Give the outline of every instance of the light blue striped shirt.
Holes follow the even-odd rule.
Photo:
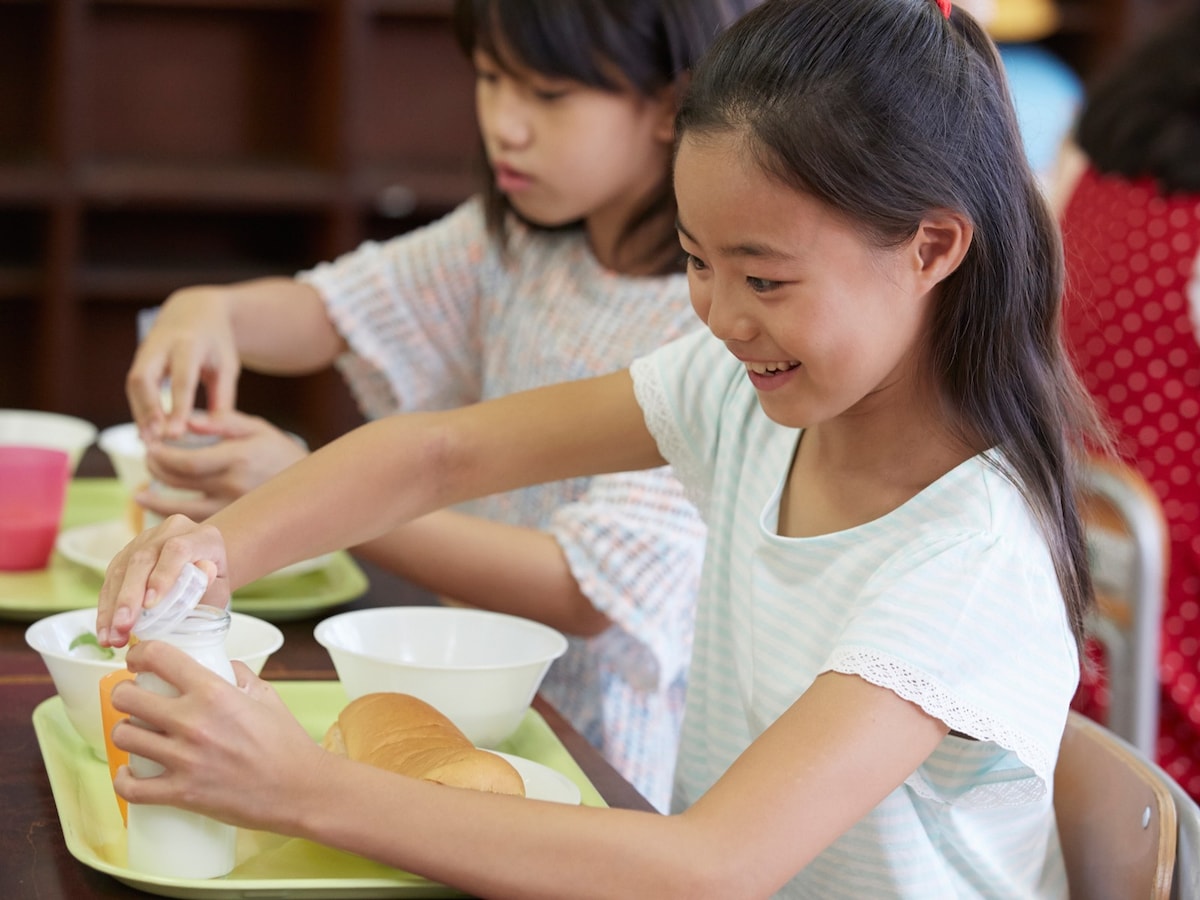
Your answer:
[[[981,457],[968,460],[884,518],[841,532],[801,539],[777,536],[778,504],[799,434],[766,418],[741,364],[705,331],[677,340],[633,365],[634,386],[651,432],[710,527],[673,807],[683,809],[710,787],[740,754],[825,671],[849,672],[895,692],[976,741],[949,736],[900,787],[793,878],[779,896],[813,898],[1064,898],[1068,895],[1052,807],[1053,768],[1078,670],[1076,651],[1049,553],[1029,509],[1016,488]]]

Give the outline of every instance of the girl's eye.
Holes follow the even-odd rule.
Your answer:
[[[702,271],[707,268],[706,263],[698,257],[685,251],[685,254],[687,266],[697,271]]]
[[[756,293],[763,293],[768,292],[779,286],[779,282],[748,276],[746,280],[748,286]]]
[[[496,83],[499,78],[498,74],[494,71],[477,68],[475,74],[477,80],[485,83],[492,84]]]
[[[570,93],[570,87],[559,84],[531,84],[531,91],[536,99],[543,102],[553,102],[562,99]]]

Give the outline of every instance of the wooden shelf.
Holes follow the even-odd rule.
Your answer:
[[[0,404],[81,414],[102,426],[128,420],[122,380],[134,348],[136,310],[158,304],[179,287],[293,273],[351,249],[367,237],[398,233],[444,213],[472,193],[478,143],[473,114],[473,73],[456,45],[449,22],[450,0],[0,0],[0,301],[6,317],[0,340]],[[358,420],[352,402],[336,375],[292,380],[247,377],[245,409],[275,419],[319,446]]]
[[[341,197],[339,179],[330,173],[308,168],[253,164],[235,165],[130,163],[93,163],[82,167],[79,176],[79,192],[86,201],[97,206],[124,206],[240,209],[247,208],[305,209],[326,207]]]

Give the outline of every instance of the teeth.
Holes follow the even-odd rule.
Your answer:
[[[768,363],[746,362],[745,365],[748,370],[760,375],[769,375],[787,371],[799,365],[799,362],[772,362]]]

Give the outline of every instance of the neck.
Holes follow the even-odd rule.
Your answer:
[[[779,532],[791,536],[814,536],[859,526],[890,513],[979,451],[950,428],[940,407],[931,402],[908,404],[883,402],[870,409],[853,411],[805,430],[793,462],[781,506]]]

